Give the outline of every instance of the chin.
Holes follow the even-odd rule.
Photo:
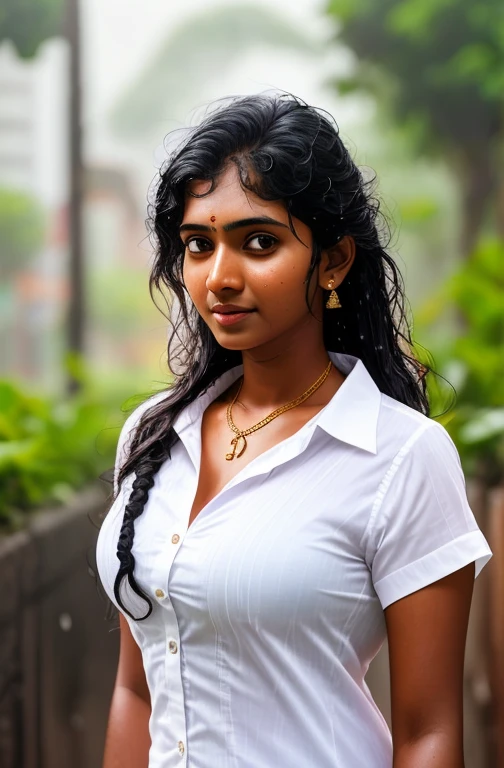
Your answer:
[[[247,337],[245,333],[241,337],[237,334],[235,338],[231,338],[230,335],[223,334],[219,335],[215,335],[216,341],[224,348],[230,351],[248,352],[253,351],[259,354],[271,354],[278,346],[275,342],[275,338],[268,337],[266,338],[253,338]]]
[[[230,335],[213,335],[220,346],[231,351],[242,351],[256,348],[257,346],[261,346],[263,342],[248,342],[244,339],[240,339],[237,334],[235,338],[231,338]]]

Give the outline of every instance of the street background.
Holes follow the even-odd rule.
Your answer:
[[[504,402],[504,6],[500,0],[354,0],[241,1],[91,0],[0,0],[0,583],[8,597],[0,613],[0,764],[10,768],[59,768],[59,762],[94,768],[103,735],[102,712],[106,715],[117,636],[102,618],[106,610],[94,584],[93,538],[110,489],[99,477],[110,469],[121,424],[133,405],[171,380],[166,361],[167,322],[148,296],[148,277],[152,254],[145,225],[149,188],[165,155],[168,132],[196,123],[214,98],[274,89],[291,92],[334,115],[345,142],[368,177],[376,173],[377,192],[392,229],[390,248],[404,279],[417,354],[441,375],[428,377],[432,413],[450,432],[461,455],[472,507],[495,555],[476,584],[468,645],[466,683],[466,760],[471,768],[504,766]],[[369,677],[373,693],[388,718],[388,697],[385,648]],[[88,665],[76,675],[39,672],[47,652],[53,664]],[[45,592],[33,588],[40,578],[54,607],[44,610]],[[87,629],[89,642],[76,641],[79,620]],[[74,536],[82,537],[82,552],[72,550]],[[88,630],[96,619],[98,637]],[[86,579],[76,567],[83,561]]]

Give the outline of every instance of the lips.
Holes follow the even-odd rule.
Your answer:
[[[255,312],[255,310],[245,308],[230,304],[228,305],[215,305],[211,310],[217,322],[222,326],[226,326],[233,325],[247,318],[251,314]]]
[[[232,314],[237,314],[246,313],[254,311],[253,309],[250,309],[236,305],[230,304],[223,305],[219,304],[212,306],[211,312],[223,315]]]

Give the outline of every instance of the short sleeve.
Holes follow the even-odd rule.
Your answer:
[[[437,422],[431,421],[413,435],[398,453],[380,485],[368,526],[367,547],[367,561],[371,570],[374,587],[384,609],[393,602],[442,578],[470,563],[475,561],[475,578],[493,555],[476,521],[467,499],[465,480],[458,452],[446,429]]]

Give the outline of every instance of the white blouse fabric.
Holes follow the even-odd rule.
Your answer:
[[[241,365],[227,372],[178,416],[174,427],[180,438],[157,475],[143,514],[135,522],[134,552],[136,580],[154,603],[149,619],[128,623],[142,653],[152,703],[150,768],[392,768],[391,734],[366,685],[365,674],[387,635],[383,610],[392,603],[474,561],[476,576],[492,555],[469,506],[458,452],[445,427],[379,391],[362,360],[350,355],[330,353],[334,365],[348,376],[328,404],[296,433],[252,460],[203,508],[188,530],[188,521],[197,486],[200,459],[202,415],[207,405],[243,373]],[[125,503],[132,485],[130,475],[102,525],[97,546],[97,561],[101,580],[111,600],[118,564],[116,549]],[[129,416],[120,437],[116,470],[124,459],[129,434],[143,411],[167,393],[158,393]],[[146,607],[124,592],[130,606],[141,616]]]

